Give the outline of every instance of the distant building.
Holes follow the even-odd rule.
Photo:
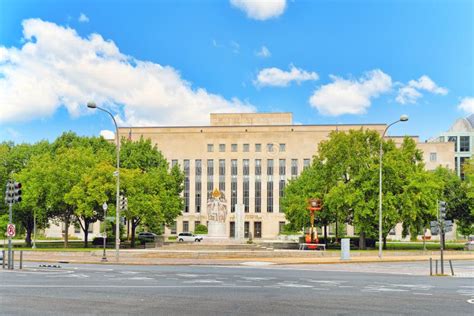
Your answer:
[[[474,114],[473,114],[465,118],[461,118],[455,121],[455,122],[447,132],[440,134],[440,136],[429,141],[428,143],[437,142],[450,142],[454,144],[454,168],[457,174],[462,178],[465,178],[461,167],[465,160],[471,158],[474,154]],[[430,158],[436,159],[436,154],[433,154]]]

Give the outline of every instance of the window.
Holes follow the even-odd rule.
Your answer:
[[[267,152],[273,152],[274,148],[274,147],[273,143],[268,143],[267,146]]]
[[[195,160],[195,204],[196,212],[199,213],[201,212],[201,206],[202,186],[201,180],[202,170],[202,164],[201,160]]]
[[[244,158],[243,163],[243,198],[244,210],[247,214],[249,211],[249,160]]]
[[[236,222],[232,221],[228,224],[230,224],[229,235],[230,238],[235,238],[235,223]]]
[[[286,173],[286,160],[284,159],[279,159],[279,174],[281,175],[285,175]]]
[[[285,152],[286,150],[286,144],[279,144],[279,151],[281,152]]]
[[[226,191],[225,190],[225,159],[220,159],[219,162],[219,190],[222,192]]]
[[[454,142],[455,144],[455,151],[456,153],[458,149],[457,148],[457,136],[448,136],[448,142]]]
[[[261,152],[261,144],[255,144],[255,152]]]
[[[245,222],[244,225],[244,238],[249,238],[249,229],[250,227],[249,222]]]
[[[214,150],[214,145],[212,144],[208,144],[207,147],[207,152],[213,152]]]
[[[79,224],[77,223],[75,223],[74,226],[74,233],[77,234],[81,233],[81,229]]]
[[[255,162],[255,213],[260,213],[261,211],[261,159],[256,159]]]
[[[460,152],[469,152],[470,150],[470,141],[469,136],[460,136],[460,142],[459,146],[460,148]]]
[[[254,238],[261,238],[262,236],[262,223],[260,222],[254,222]]]
[[[268,159],[267,162],[267,175],[273,175],[273,159]]]
[[[284,221],[280,221],[279,224],[279,233],[281,234],[284,230],[285,223]]]
[[[225,152],[225,144],[219,144],[219,152]]]
[[[213,178],[214,176],[214,168],[213,159],[208,159],[207,162],[207,198],[210,199],[214,188]]]
[[[184,159],[184,172],[185,176],[184,191],[184,197],[185,203],[184,207],[184,212],[187,213],[189,212],[190,196],[190,181],[189,177],[190,173],[190,161],[186,159],[185,161]]]
[[[187,221],[183,221],[183,232],[188,232],[189,230],[189,222]]]
[[[243,152],[249,152],[249,148],[250,148],[249,144],[243,144]]]
[[[291,178],[294,179],[297,177],[298,173],[298,160],[296,159],[292,159],[291,162]]]
[[[437,154],[436,152],[432,152],[431,154],[430,152],[430,161],[432,162],[436,162],[437,160]]]
[[[393,235],[391,236],[396,235],[396,233],[395,228],[393,228],[389,231],[389,235]]]
[[[464,166],[463,166],[465,163],[467,159],[470,159],[467,157],[459,157],[460,162],[459,167],[460,165],[460,176],[463,181],[465,178],[464,170]]]
[[[238,147],[237,144],[231,144],[231,151],[233,152],[237,152],[238,151]]]
[[[304,169],[310,166],[310,159],[304,159],[303,162],[303,167]]]
[[[173,223],[170,227],[171,233],[172,234],[177,234],[177,225],[176,221],[174,222]]]
[[[231,212],[235,212],[235,205],[237,202],[237,160],[232,158],[231,163]]]
[[[272,213],[273,211],[273,181],[271,176],[269,176],[267,182],[267,211],[268,213]]]
[[[172,160],[172,162],[171,166],[174,167],[177,165],[178,165],[178,160]]]

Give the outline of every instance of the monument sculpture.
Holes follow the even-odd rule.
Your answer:
[[[224,194],[217,189],[215,189],[212,194],[207,204],[208,222],[208,238],[226,238],[226,224],[225,224],[227,213],[227,203]]]

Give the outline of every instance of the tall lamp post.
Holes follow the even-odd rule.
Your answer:
[[[106,202],[104,202],[102,206],[104,211],[104,217],[103,226],[104,224],[103,233],[103,256],[101,261],[103,262],[107,262],[106,251],[106,219],[108,206]]]
[[[113,115],[108,111],[98,106],[93,102],[89,102],[87,105],[88,108],[94,109],[98,109],[108,114],[112,119],[114,123],[116,131],[115,138],[116,136],[116,170],[115,174],[116,178],[116,226],[115,243],[116,261],[119,261],[119,250],[120,240],[119,217],[119,206],[120,176],[119,172],[120,162],[120,141],[118,127],[115,119]]]
[[[380,143],[379,160],[379,253],[378,255],[381,260],[382,257],[382,164],[383,150],[382,148],[383,140],[388,129],[393,125],[399,122],[405,122],[409,119],[407,115],[402,115],[399,120],[396,121],[388,125],[385,129],[382,135]]]

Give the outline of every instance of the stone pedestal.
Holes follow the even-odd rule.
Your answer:
[[[208,237],[213,238],[227,238],[226,231],[226,226],[224,222],[209,221],[208,226]]]

